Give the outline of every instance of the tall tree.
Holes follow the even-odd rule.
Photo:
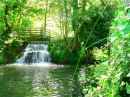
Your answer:
[[[65,32],[66,38],[68,45],[68,51],[71,52],[76,48],[77,48],[78,36],[77,37],[78,33],[78,29],[79,25],[78,21],[79,19],[78,12],[79,14],[78,9],[78,0],[73,0],[72,5],[72,11],[73,9],[72,18],[72,25],[74,33],[74,41],[72,45],[71,43],[73,42],[70,42],[70,40],[68,36],[68,28],[67,30],[68,26],[67,28],[68,22],[68,18],[67,20],[68,14],[67,9],[68,11],[67,7],[67,3],[66,0],[64,0],[65,14],[66,19],[65,20]]]
[[[47,19],[48,7],[48,0],[45,0],[45,9],[44,22],[44,35],[46,32],[46,28],[47,24],[46,23]]]

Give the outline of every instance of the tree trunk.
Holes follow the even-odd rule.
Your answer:
[[[63,8],[62,5],[59,11],[59,15],[60,21],[59,19],[60,25],[60,29],[61,35],[64,35],[64,28],[65,28],[63,23],[64,19],[63,14]]]
[[[48,5],[48,0],[46,0],[45,4],[46,3],[45,13],[44,20],[44,36],[46,32],[46,23],[47,17]]]
[[[78,48],[77,44],[78,46],[78,34],[79,30],[78,32],[79,28],[78,17],[78,0],[73,0],[73,5],[72,3],[73,7],[73,21],[72,21],[74,33],[74,41],[72,46],[70,43],[70,41],[68,35],[68,25],[67,27],[68,23],[68,10],[67,12],[68,8],[67,10],[67,4],[66,0],[64,0],[65,16],[65,33],[66,39],[68,46],[68,51],[71,52],[76,48]]]

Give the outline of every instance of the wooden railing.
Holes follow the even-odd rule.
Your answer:
[[[56,36],[56,32],[53,32],[47,29],[46,30],[39,28],[28,28],[24,30],[21,30],[19,33],[20,38],[21,37],[30,38],[36,39],[37,38],[44,37],[48,36],[48,37],[52,38]]]

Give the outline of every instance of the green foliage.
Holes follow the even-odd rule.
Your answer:
[[[126,90],[127,94],[130,94],[130,86],[127,82],[126,84]]]
[[[5,41],[3,50],[2,51],[3,56],[6,60],[6,64],[7,63],[15,62],[17,60],[18,56],[18,55],[20,52],[22,48],[23,41],[19,39],[15,38],[11,38],[9,39],[6,41]]]
[[[1,56],[0,54],[1,63],[11,62],[15,61],[16,57],[17,56],[19,52],[18,52],[20,48],[19,48],[22,44],[21,40],[18,39],[19,35],[18,37],[18,32],[22,29],[24,29],[31,26],[32,24],[30,17],[29,17],[26,15],[24,15],[26,12],[27,9],[25,5],[26,3],[26,1],[24,0],[20,1],[22,0],[2,0],[4,1],[0,1],[0,48],[1,48],[0,50],[2,54]],[[10,36],[14,34],[14,31],[16,36]],[[23,13],[23,9],[24,11],[24,14]]]
[[[67,47],[67,43],[65,43],[65,40],[61,37],[56,38],[55,40],[51,40],[49,44],[48,49],[51,54],[52,60],[54,62],[60,63],[61,62],[68,62],[66,63],[70,62],[69,63],[73,62],[77,62],[79,58],[80,54],[80,52],[75,50],[73,52],[69,52]],[[85,61],[85,59],[83,56],[81,59],[81,62]]]
[[[22,19],[21,28],[22,29],[26,29],[28,27],[33,26],[31,25],[32,23],[29,17],[26,17]]]
[[[3,9],[1,5],[0,8],[1,6],[0,11],[0,19],[4,17],[5,13],[4,10],[5,12],[4,7]]]
[[[50,41],[51,38],[48,36],[45,36],[35,39],[37,41]]]
[[[80,42],[82,42],[86,45],[84,46],[88,46],[100,40],[100,39],[104,39],[105,40],[101,41],[94,45],[95,46],[99,47],[102,46],[107,43],[107,40],[103,38],[106,38],[108,36],[109,32],[109,28],[111,24],[111,22],[110,22],[114,17],[114,11],[116,8],[116,2],[115,4],[113,0],[113,3],[106,7],[106,8],[102,5],[90,5],[89,9],[87,10],[86,11],[85,15],[86,17],[81,19],[80,22],[81,26],[79,30],[80,34],[79,32],[79,38]],[[93,29],[93,27],[96,22],[98,23],[96,25]],[[91,33],[92,30],[92,33],[90,37],[89,36],[90,32]],[[86,40],[88,39],[86,38],[89,38],[88,42]],[[88,49],[91,49],[93,48],[93,46],[90,48]],[[105,10],[103,13],[104,8]],[[88,43],[86,44],[86,41]],[[98,22],[97,20],[98,18]]]
[[[90,83],[86,86],[83,91],[86,95],[84,96],[89,97],[89,96],[96,97],[128,97],[128,94],[130,94],[129,78],[129,74],[130,68],[129,69],[130,63],[130,59],[129,61],[130,55],[130,40],[129,42],[130,36],[130,32],[129,34],[130,28],[130,23],[129,18],[130,18],[128,14],[130,13],[129,9],[126,10],[124,7],[118,10],[115,15],[116,18],[113,20],[112,25],[110,31],[109,40],[108,44],[110,47],[110,54],[106,61],[102,62],[102,63],[97,65],[91,69],[92,75],[90,75],[89,81],[93,81],[92,80],[93,77],[95,80],[96,86],[95,86]]]
[[[2,64],[6,64],[7,63],[7,59],[5,58],[4,57],[0,51],[0,66]]]
[[[107,60],[108,58],[108,53],[107,46],[103,46],[105,47],[101,47],[100,49],[96,47],[93,48],[92,52],[94,59],[100,62],[103,62]]]

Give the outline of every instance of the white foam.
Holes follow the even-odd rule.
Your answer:
[[[50,63],[51,59],[49,52],[47,51],[48,45],[42,44],[28,44],[23,53],[22,52],[22,56],[15,62],[18,64],[23,65],[21,64],[25,65],[25,63],[29,63],[29,65],[32,65],[32,63],[38,64],[36,63],[44,64],[42,63],[46,64]]]

